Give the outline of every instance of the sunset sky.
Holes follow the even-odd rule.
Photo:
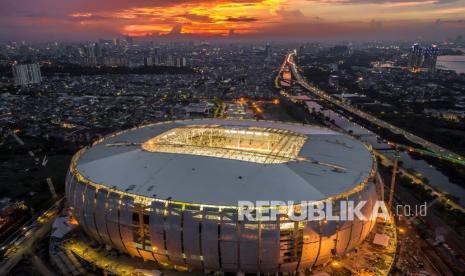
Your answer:
[[[272,38],[339,39],[391,39],[424,38],[443,39],[448,36],[465,35],[465,0],[231,0],[68,0],[0,0],[0,40],[74,40],[106,38],[128,34],[132,36],[200,36]]]

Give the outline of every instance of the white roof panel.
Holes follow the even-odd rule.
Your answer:
[[[360,142],[351,137],[326,129],[314,126],[260,121],[206,119],[164,123],[133,129],[105,140],[86,151],[77,162],[77,168],[84,177],[94,182],[138,195],[185,202],[218,205],[237,205],[238,200],[280,200],[284,201],[321,200],[349,190],[369,176],[373,163],[369,150]],[[185,125],[204,125],[207,124],[216,124],[228,126],[253,126],[289,130],[309,136],[298,155],[312,161],[294,161],[278,164],[265,164],[236,160],[196,155],[150,152],[142,150],[140,144],[170,129]],[[123,146],[109,147],[105,145],[119,142],[128,144]],[[339,171],[335,167],[344,169]]]

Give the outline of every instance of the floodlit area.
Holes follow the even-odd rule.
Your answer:
[[[286,130],[269,128],[248,127],[244,128],[232,127],[225,127],[218,125],[195,125],[172,129],[157,136],[143,143],[142,148],[146,151],[196,155],[239,160],[264,164],[275,164],[284,163],[298,159],[298,155],[307,138],[306,136]]]
[[[176,266],[147,261],[148,259],[132,258],[128,255],[119,253],[115,250],[103,245],[98,245],[87,237],[81,233],[76,235],[68,236],[64,239],[57,241],[58,255],[61,255],[68,267],[80,272],[84,273],[91,269],[100,269],[112,274],[119,275],[134,275],[136,271],[142,275],[164,275],[173,276],[196,275],[207,275],[201,271],[199,272],[188,270],[183,266]],[[312,275],[387,275],[394,263],[396,252],[397,243],[396,224],[382,221],[377,223],[373,230],[364,241],[359,244],[355,249],[348,252],[342,256],[335,256],[328,261],[315,267],[311,270]],[[388,237],[388,242],[383,246],[376,244],[376,236],[381,234]],[[88,269],[84,271],[84,266]]]
[[[333,266],[331,270],[336,271],[345,269],[356,275],[388,275],[394,263],[396,255],[397,242],[396,224],[387,222],[380,220],[364,242],[360,244],[357,250],[348,253],[339,260],[339,266]],[[382,245],[377,243],[377,236],[380,235],[387,237],[386,243]],[[393,217],[390,218],[393,222]]]

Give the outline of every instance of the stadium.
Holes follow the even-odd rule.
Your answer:
[[[190,120],[163,122],[139,127],[113,134],[78,152],[72,159],[66,183],[66,195],[68,204],[83,231],[94,240],[136,257],[181,269],[193,271],[259,273],[295,272],[313,269],[356,248],[367,236],[375,225],[375,219],[370,215],[380,192],[375,159],[369,148],[350,136],[317,126],[267,121],[196,119]],[[292,221],[284,214],[276,221],[238,221],[238,201],[259,201],[296,201],[295,209],[299,209],[298,202],[307,201],[332,202],[337,214],[340,200],[368,201],[361,211],[370,220],[332,221]]]

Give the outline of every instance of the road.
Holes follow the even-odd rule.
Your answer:
[[[459,164],[465,165],[465,158],[440,146],[415,135],[405,130],[388,123],[358,109],[347,103],[333,97],[322,90],[309,84],[303,79],[293,58],[295,51],[290,53],[286,57],[285,62],[290,68],[294,77],[300,85],[315,95],[331,103],[344,110],[367,120],[371,123],[383,128],[388,129],[393,133],[402,135],[407,139],[412,142],[420,145],[432,152],[436,153],[439,156],[449,157],[447,159],[453,159]]]
[[[279,69],[278,73],[275,79],[275,87],[279,89],[280,87],[281,89],[280,80],[280,79],[284,70],[287,66],[287,64],[289,61],[289,56],[287,56],[285,60],[283,62]]]
[[[50,231],[52,227],[54,219],[58,213],[58,203],[43,213],[47,216],[46,217],[42,216],[41,223],[34,224],[28,225],[32,227],[28,232],[28,236],[20,243],[18,245],[14,245],[14,241],[20,237],[25,235],[20,232],[17,237],[10,243],[9,247],[16,247],[16,250],[10,250],[10,253],[7,255],[5,260],[0,263],[0,275],[7,275],[13,267],[15,267],[22,258],[26,255],[31,254],[31,250],[36,242],[40,240],[46,236]]]

